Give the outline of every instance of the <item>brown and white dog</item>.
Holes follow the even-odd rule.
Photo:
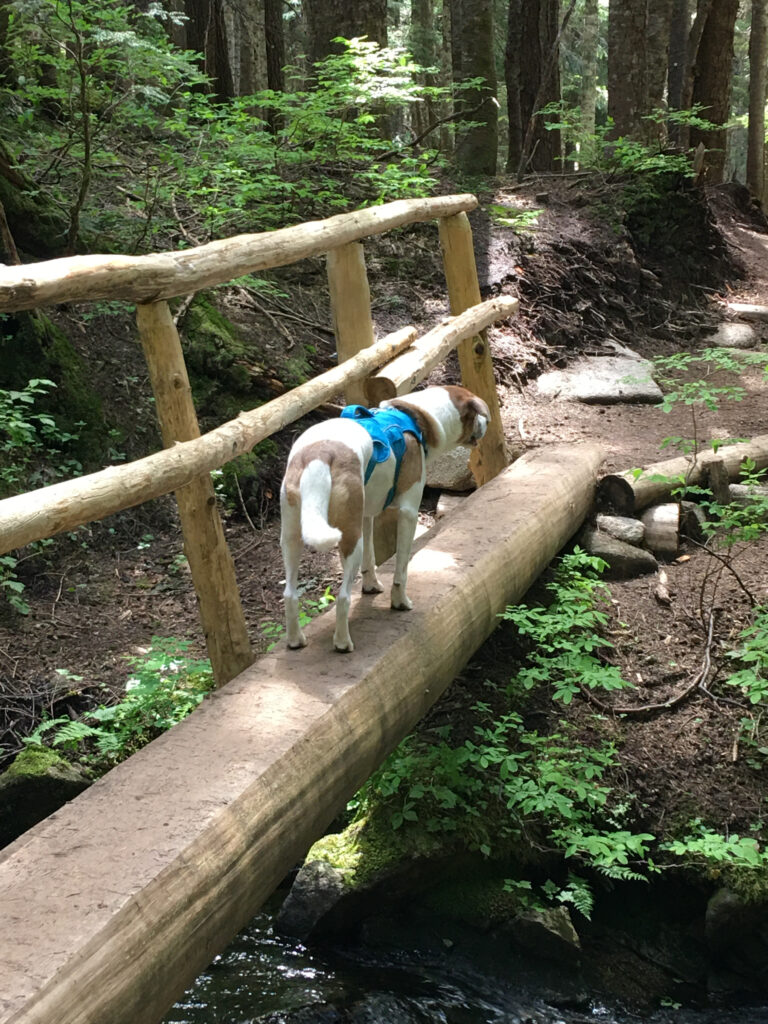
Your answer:
[[[474,444],[484,436],[490,416],[485,402],[461,386],[439,386],[380,403],[384,406],[408,412],[421,430],[424,448],[413,433],[405,433],[405,450],[396,481],[394,454],[375,465],[366,483],[365,474],[374,449],[370,433],[354,419],[338,418],[311,427],[299,437],[291,449],[281,489],[281,543],[286,579],[284,592],[288,648],[301,648],[307,643],[299,623],[298,569],[304,544],[322,552],[338,546],[344,578],[336,599],[335,650],[345,653],[354,650],[348,627],[351,586],[361,569],[364,593],[380,593],[384,589],[376,573],[373,544],[373,519],[382,511],[394,487],[391,506],[398,509],[396,562],[391,593],[391,608],[408,611],[413,604],[406,594],[407,570],[429,461],[459,444]]]

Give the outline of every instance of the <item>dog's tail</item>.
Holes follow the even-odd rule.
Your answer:
[[[325,462],[314,458],[303,470],[300,483],[301,505],[301,527],[302,539],[307,546],[319,551],[330,551],[338,545],[342,536],[341,531],[331,526],[328,521],[328,513],[332,482],[330,467]]]

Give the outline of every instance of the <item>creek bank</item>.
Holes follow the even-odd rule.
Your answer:
[[[595,906],[590,919],[562,904],[549,907],[528,907],[503,887],[506,878],[520,876],[520,864],[490,865],[465,855],[437,860],[415,858],[374,872],[358,885],[347,860],[341,867],[315,859],[311,850],[277,915],[275,927],[279,934],[299,935],[310,949],[331,943],[365,947],[380,955],[407,950],[409,956],[437,956],[465,964],[488,978],[488,988],[525,984],[535,978],[536,991],[553,1006],[581,1009],[602,1001],[618,1002],[643,1014],[672,1003],[697,1007],[739,1005],[768,996],[768,935],[764,929],[767,902],[750,904],[725,887],[701,879],[695,882],[678,877],[649,883],[623,882],[596,888]]]

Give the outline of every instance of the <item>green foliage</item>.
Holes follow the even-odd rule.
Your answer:
[[[734,868],[763,868],[768,866],[768,851],[761,851],[757,840],[751,837],[734,834],[725,836],[708,828],[697,818],[689,823],[689,833],[682,839],[662,844],[661,849],[688,863],[703,864],[710,867],[723,866]]]
[[[67,456],[66,449],[70,443],[77,440],[77,435],[61,429],[51,415],[45,412],[35,411],[36,399],[56,386],[51,380],[33,379],[22,390],[0,390],[0,495],[8,495],[22,489],[26,490],[44,485],[62,476],[78,474],[83,468],[78,461]]]
[[[213,678],[209,660],[192,659],[189,655],[190,642],[174,638],[153,637],[151,648],[142,656],[130,659],[132,674],[127,683],[125,697],[117,704],[105,705],[85,714],[80,722],[61,717],[45,721],[24,741],[30,745],[47,745],[65,750],[72,757],[87,763],[97,771],[104,771],[125,758],[187,716],[213,687]]]
[[[542,212],[540,208],[523,209],[497,204],[490,204],[487,208],[489,214],[494,222],[504,227],[508,227],[519,233],[526,232],[537,225],[538,219]]]
[[[726,679],[727,684],[739,688],[751,705],[768,704],[768,605],[756,608],[752,624],[739,633],[740,645],[728,653],[728,657],[740,663],[742,667]]]
[[[19,166],[52,205],[65,211],[69,227],[62,244],[73,250],[85,239],[90,249],[144,251],[282,225],[341,210],[349,203],[375,203],[402,196],[426,194],[435,184],[430,172],[437,155],[387,140],[382,127],[390,114],[444,91],[416,84],[421,69],[402,52],[357,39],[317,65],[311,87],[280,93],[268,90],[222,104],[207,92],[193,53],[177,49],[169,40],[164,23],[174,16],[154,2],[145,12],[113,0],[16,0],[13,4],[6,49],[16,82],[2,90],[0,137]]]
[[[527,665],[518,672],[512,686],[530,690],[541,684],[550,686],[554,698],[568,704],[582,688],[612,690],[629,686],[614,666],[606,665],[599,654],[613,645],[598,632],[607,623],[607,615],[598,605],[606,600],[607,588],[598,576],[605,566],[603,561],[576,548],[573,553],[564,556],[557,567],[553,581],[546,585],[553,598],[548,606],[510,606],[500,617],[514,624],[520,633],[532,643]]]

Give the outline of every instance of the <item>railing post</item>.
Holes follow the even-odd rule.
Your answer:
[[[234,566],[223,532],[210,475],[206,473],[194,479],[176,491],[185,549],[198,599],[200,615],[216,684],[221,686],[251,664],[253,656],[234,572]],[[180,340],[167,303],[161,302],[137,305],[137,324],[150,375],[163,442],[166,447],[199,437],[200,432]]]
[[[327,252],[327,272],[339,364],[374,342],[374,332],[371,311],[370,291],[366,271],[363,245],[358,242],[351,242]],[[347,404],[366,404],[364,381],[351,383],[344,392]]]
[[[489,345],[484,331],[478,336],[462,341],[457,349],[463,384],[486,402],[491,414],[491,420],[485,437],[472,452],[470,467],[478,485],[486,483],[506,467],[508,460]],[[439,219],[439,234],[452,315],[456,315],[481,302],[470,223],[465,212]]]

